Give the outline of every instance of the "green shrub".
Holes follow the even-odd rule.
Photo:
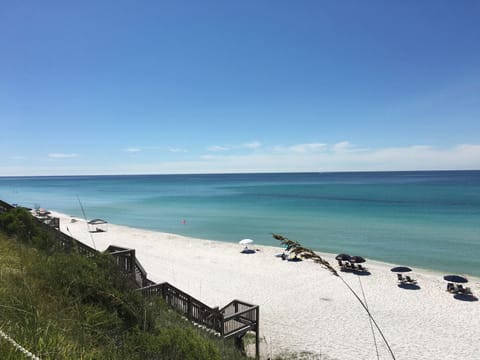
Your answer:
[[[14,238],[18,241],[22,243],[34,246],[42,250],[53,250],[56,246],[55,242],[51,235],[42,230],[40,226],[29,212],[22,208],[15,208],[11,210],[0,214],[0,228],[5,234]]]
[[[129,288],[124,275],[120,273],[111,256],[103,254],[88,258],[72,253],[53,251],[56,247],[52,237],[40,228],[28,212],[15,208],[11,212],[0,214],[0,227],[8,236],[0,235],[0,328],[20,344],[43,359],[136,359],[140,360],[157,359],[199,359],[240,359],[244,358],[230,342],[215,338],[195,328],[170,309],[159,299],[146,301],[139,293]],[[0,338],[0,360],[22,359],[22,355],[10,344]]]

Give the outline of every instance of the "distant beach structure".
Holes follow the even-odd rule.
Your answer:
[[[106,232],[108,229],[108,223],[106,220],[100,219],[94,219],[89,221],[88,220],[89,231],[92,232]]]

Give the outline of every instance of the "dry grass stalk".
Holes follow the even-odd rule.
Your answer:
[[[340,279],[351,292],[360,303],[367,313],[369,317],[379,332],[390,353],[391,357],[395,360],[394,354],[390,346],[381,329],[373,317],[368,308],[366,304],[352,288],[329,263],[317,254],[312,250],[304,247],[298,242],[287,238],[281,235],[277,234],[272,234],[273,238],[279,241],[282,245],[286,247],[285,250],[303,258],[312,260],[316,263],[319,264],[325,268]]]
[[[317,254],[312,250],[308,248],[303,247],[299,242],[291,240],[281,235],[277,234],[271,234],[275,239],[280,241],[282,245],[286,247],[285,250],[290,252],[305,259],[309,259],[314,261],[316,263],[322,265],[326,269],[330,271],[334,276],[339,276],[338,272],[330,265],[330,263]]]

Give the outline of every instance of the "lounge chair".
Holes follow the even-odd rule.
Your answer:
[[[344,265],[342,261],[340,260],[338,260],[338,265],[341,267],[345,266]]]
[[[465,291],[466,289],[460,284],[458,284],[456,289],[458,293],[463,293],[461,294],[465,293]]]
[[[466,287],[464,293],[468,295],[472,295],[472,292],[470,287]]]
[[[299,262],[303,260],[298,256],[297,255],[296,253],[293,257],[288,258],[288,261],[293,262]]]
[[[397,273],[397,280],[402,283],[403,283],[407,280],[401,275],[403,274]]]
[[[415,280],[411,278],[409,278],[411,277],[407,275],[405,278],[407,282],[412,283],[416,283],[416,280]]]
[[[452,283],[447,283],[447,291],[451,293],[456,292],[455,285]]]
[[[368,270],[360,264],[358,266],[358,270],[362,271],[363,272]]]

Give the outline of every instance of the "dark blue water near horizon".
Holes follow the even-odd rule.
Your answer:
[[[0,199],[29,207],[40,206],[83,218],[79,202],[83,204],[88,218],[103,218],[112,223],[221,241],[236,242],[243,238],[253,238],[258,244],[278,245],[270,233],[279,233],[316,250],[335,253],[346,252],[377,260],[452,273],[480,275],[480,171],[414,171],[408,172],[304,173],[153,175],[72,176],[30,177],[0,177]]]

